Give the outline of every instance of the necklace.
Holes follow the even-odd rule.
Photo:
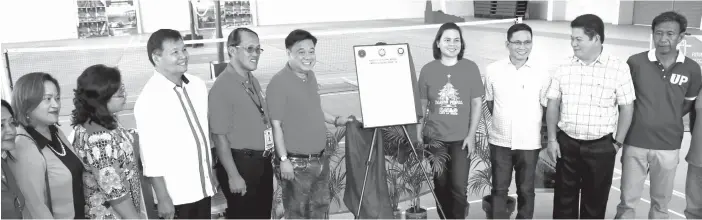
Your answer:
[[[48,147],[55,153],[60,156],[65,156],[66,154],[66,152],[65,145],[64,145],[62,140],[55,134],[54,133],[54,137],[58,139],[60,143],[61,147],[61,149],[62,153],[57,152],[53,147],[49,146]]]

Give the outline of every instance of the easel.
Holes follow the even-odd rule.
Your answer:
[[[379,123],[368,127],[374,129],[372,139],[372,141],[367,161],[359,204],[358,208],[357,208],[355,217],[356,219],[360,218],[360,214],[362,207],[367,181],[370,164],[371,164],[374,150],[376,146],[377,136],[378,138],[379,127],[390,126],[401,126],[404,134],[410,144],[413,153],[416,158],[420,158],[410,136],[407,131],[406,125],[416,123],[416,120],[408,120],[406,121],[397,121],[389,123]],[[354,46],[354,50],[356,53],[355,61],[356,61],[359,91],[362,112],[364,111],[363,104],[364,103],[361,90],[361,77],[359,77],[359,63],[364,63],[363,60],[368,60],[367,56],[370,57],[370,53],[367,54],[365,50],[370,48],[359,48],[374,45],[366,45],[364,46]],[[435,193],[429,177],[426,173],[426,170],[420,160],[419,165],[422,170],[425,180],[428,184],[431,192],[435,200],[437,208],[441,216],[445,216],[445,214],[440,203]],[[401,58],[405,52],[409,55],[403,57],[407,58],[411,57],[409,49],[410,49],[408,44],[394,44],[397,45],[405,45],[404,50],[396,50]],[[408,61],[409,73],[411,81],[416,82],[412,74],[414,74],[411,69],[412,63],[411,58]],[[373,46],[379,46],[388,45],[387,43],[379,42]],[[381,57],[386,54],[380,51],[386,51],[381,49],[377,51]],[[381,109],[384,111],[387,109]]]
[[[359,219],[365,193],[365,191],[369,169],[371,163],[372,157],[376,143],[377,134],[380,130],[378,128],[374,128],[371,145],[369,152],[368,159],[367,158],[362,190],[357,211],[354,219]],[[444,213],[441,205],[439,202],[429,178],[425,171],[427,170],[420,161],[419,164],[426,182],[427,182],[431,192],[435,200],[437,208],[440,214],[445,217],[445,213]],[[408,133],[405,125],[401,125],[404,134],[410,144],[413,153],[416,158],[420,158],[413,143],[411,138]]]

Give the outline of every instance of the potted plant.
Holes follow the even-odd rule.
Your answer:
[[[336,132],[327,131],[326,147],[324,151],[323,158],[325,160],[329,160],[330,170],[329,190],[331,200],[340,206],[342,201],[341,196],[343,195],[346,185],[345,153],[345,149],[339,146],[339,142],[345,137],[346,131],[346,127],[342,126],[337,128]],[[330,210],[328,210],[326,214],[328,219]]]
[[[398,197],[394,202],[399,202],[399,194],[404,193],[410,194],[412,198],[411,206],[405,210],[405,219],[426,219],[427,216],[426,209],[422,208],[419,199],[424,183],[429,184],[433,184],[427,181],[426,176],[431,178],[433,173],[439,173],[443,172],[445,168],[445,164],[449,157],[449,155],[446,151],[438,150],[443,146],[442,143],[436,140],[430,139],[424,144],[419,144],[416,140],[412,140],[408,140],[401,126],[390,126],[382,129],[386,151],[392,155],[394,168],[388,173],[388,177],[394,176],[399,177],[391,182],[396,185],[391,187],[395,197]],[[411,148],[410,141],[412,142],[416,149],[417,155],[411,153]],[[428,167],[432,170],[425,170],[421,168]],[[401,182],[403,186],[398,186]],[[397,208],[397,203],[393,205]]]
[[[492,219],[493,210],[492,207],[492,198],[490,190],[492,186],[492,169],[490,159],[490,147],[488,143],[487,129],[489,126],[491,119],[491,114],[487,106],[485,99],[483,98],[482,116],[480,120],[476,137],[476,146],[473,152],[470,156],[470,168],[473,172],[470,176],[468,182],[468,191],[472,194],[483,194],[486,190],[489,193],[482,198],[482,208],[485,212],[488,219]],[[516,200],[511,197],[507,197],[507,211],[510,215],[514,212],[516,205]]]
[[[391,203],[391,207],[393,211],[393,217],[396,219],[402,219],[402,212],[399,208],[399,204],[401,196],[408,193],[407,187],[403,180],[402,176],[404,171],[400,163],[396,162],[392,156],[385,156],[387,171],[387,175],[386,175],[389,192],[390,199]]]

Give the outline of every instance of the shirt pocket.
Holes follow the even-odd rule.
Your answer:
[[[615,91],[615,82],[612,80],[608,80],[603,78],[599,78],[593,80],[591,85],[589,86],[590,94],[591,99],[593,104],[604,107],[609,107],[614,105],[616,100]]]

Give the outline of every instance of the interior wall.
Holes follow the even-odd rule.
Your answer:
[[[528,15],[530,20],[546,20],[548,17],[548,1],[529,1],[527,6],[528,10]]]
[[[426,4],[425,0],[356,0],[352,1],[346,0],[257,0],[258,22],[259,26],[287,24],[312,23],[371,20],[390,19],[419,18],[423,18]],[[432,4],[434,10],[439,10],[440,6],[437,2]]]
[[[474,4],[473,0],[445,0],[446,8],[446,9],[445,13],[456,16],[463,17],[474,16]]]
[[[0,8],[0,29],[3,33],[0,42],[7,43],[42,41],[69,39],[77,39],[78,15],[77,2],[74,0],[2,0],[2,5]]]
[[[567,3],[566,1],[556,0],[551,1],[551,2],[553,9],[552,20],[555,21],[561,21],[566,19],[566,9]]]
[[[603,21],[605,23],[615,24],[618,23],[619,17],[619,0],[569,0],[566,4],[566,11],[565,20],[569,21],[573,20],[578,16],[585,14],[594,14],[600,17]]]
[[[620,1],[619,14],[619,19],[618,24],[621,25],[629,25],[633,24],[634,8],[634,1]]]
[[[188,0],[140,0],[141,11],[140,12],[142,20],[141,20],[143,32],[146,33],[152,33],[160,29],[171,29],[181,31],[185,31],[190,30],[190,13]]]

